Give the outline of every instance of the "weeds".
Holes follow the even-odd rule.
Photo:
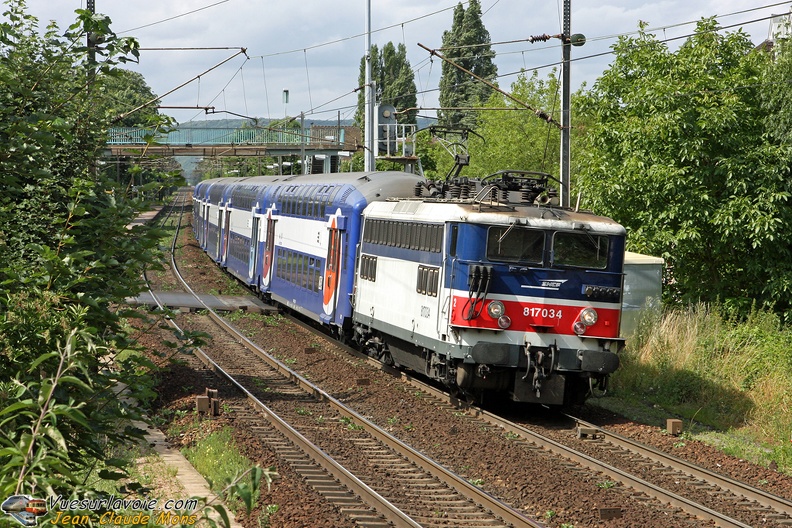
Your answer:
[[[696,422],[706,426],[680,440],[694,439],[727,444],[731,454],[759,463],[774,461],[787,472],[792,471],[792,444],[788,435],[792,427],[792,413],[778,411],[792,408],[792,358],[788,351],[788,343],[792,341],[792,330],[782,326],[777,316],[771,312],[755,311],[743,320],[736,320],[717,306],[699,304],[686,309],[670,309],[662,313],[650,313],[641,323],[622,355],[622,365],[613,377],[611,386],[613,394],[628,402],[642,403],[659,409],[663,420],[670,414],[686,418],[690,421],[688,429],[694,431]],[[704,428],[727,432],[726,439],[717,433],[704,432]],[[729,441],[728,436],[741,436],[743,443]],[[754,449],[757,444],[764,449]]]

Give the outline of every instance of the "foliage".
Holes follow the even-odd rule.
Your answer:
[[[98,110],[100,114],[109,118],[113,126],[120,127],[144,127],[159,123],[160,116],[156,108],[151,102],[157,103],[156,97],[141,74],[128,70],[118,68],[109,72],[97,89],[101,92],[96,94],[100,102]],[[150,103],[136,111],[131,111],[147,103]]]
[[[621,37],[614,47],[615,59],[581,103],[589,126],[583,132],[578,184],[587,200],[586,207],[611,216],[627,227],[629,249],[663,257],[667,264],[664,281],[666,300],[687,302],[720,300],[737,313],[748,314],[753,303],[787,313],[792,307],[792,253],[788,237],[792,229],[790,148],[769,136],[764,127],[773,117],[760,103],[761,81],[771,59],[767,53],[754,49],[744,32],[722,33],[714,20],[701,20],[695,33],[674,53],[641,26],[638,37]]]
[[[774,138],[787,144],[792,143],[792,101],[789,96],[789,80],[792,73],[792,43],[789,38],[777,38],[767,51],[773,59],[766,72],[765,82],[760,93],[762,106],[773,118],[765,122],[766,129]]]
[[[470,167],[464,171],[472,176],[483,176],[505,169],[516,169],[546,172],[558,176],[560,131],[535,116],[530,110],[495,92],[479,114],[477,133],[469,138]],[[559,84],[554,72],[545,81],[539,78],[535,70],[529,77],[524,71],[511,86],[511,95],[530,106],[550,112],[559,108]],[[490,108],[511,108],[511,110],[486,110]]]
[[[103,82],[122,63],[137,58],[137,42],[111,33],[109,18],[78,9],[76,22],[60,37],[54,25],[39,36],[37,19],[26,14],[24,1],[9,1],[0,30],[0,175],[3,189],[0,199],[0,381],[0,494],[25,493],[61,493],[68,496],[87,489],[80,475],[87,475],[97,460],[104,460],[104,467],[118,465],[108,458],[109,447],[141,433],[123,425],[137,413],[114,393],[121,382],[143,402],[152,397],[148,372],[154,367],[140,355],[113,362],[113,351],[129,348],[115,303],[140,291],[139,270],[152,259],[157,234],[144,228],[126,229],[141,204],[121,199],[114,185],[97,170],[98,154],[103,147],[108,120],[102,110]],[[95,36],[91,50],[85,43],[88,32]],[[104,471],[108,478],[119,478],[117,473]]]
[[[732,430],[756,443],[770,446],[759,455],[766,464],[773,458],[779,464],[792,460],[789,432],[792,428],[792,414],[778,411],[792,406],[792,396],[787,389],[792,382],[792,359],[788,352],[788,343],[792,342],[792,329],[782,328],[778,315],[766,310],[753,310],[742,320],[735,320],[718,305],[697,304],[688,308],[667,309],[664,314],[652,313],[644,320],[622,356],[622,365],[612,379],[613,392],[621,399],[649,402],[667,416],[669,412],[723,431]]]
[[[391,42],[387,42],[380,51],[376,45],[371,46],[371,79],[375,82],[376,90],[375,100],[380,104],[388,104],[393,106],[399,111],[413,109],[401,114],[397,114],[397,122],[401,124],[416,124],[417,90],[414,79],[414,74],[407,58],[406,46],[401,43],[397,47]],[[358,102],[355,117],[355,124],[363,130],[365,111],[365,90],[360,90],[358,94]],[[364,86],[365,80],[366,56],[361,58],[359,78],[359,85]]]
[[[494,62],[495,55],[490,46],[490,36],[482,21],[481,5],[479,0],[470,0],[466,11],[460,2],[454,10],[451,30],[444,31],[442,39],[442,49],[445,57],[475,75],[493,83],[497,75],[497,67]],[[464,126],[476,128],[477,116],[474,111],[456,110],[452,108],[473,106],[483,104],[490,99],[492,89],[484,83],[471,78],[469,74],[444,61],[442,65],[440,84],[439,103],[445,109],[438,112],[439,124],[446,126]]]

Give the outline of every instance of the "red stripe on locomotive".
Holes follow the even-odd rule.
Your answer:
[[[500,300],[504,305],[506,314],[511,320],[511,324],[506,330],[513,331],[546,332],[569,335],[574,335],[573,326],[579,319],[580,313],[587,305],[568,305]],[[498,322],[487,313],[487,306],[492,300],[479,301],[471,313],[472,300],[465,296],[454,296],[452,304],[451,325],[459,327],[499,330]],[[615,338],[619,336],[619,328],[620,312],[619,308],[603,308],[596,308],[598,318],[595,324],[587,328],[583,337],[598,337]],[[479,314],[471,319],[471,314]]]

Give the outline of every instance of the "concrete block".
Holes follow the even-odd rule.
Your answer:
[[[667,419],[666,429],[668,433],[674,435],[678,435],[682,433],[682,421],[678,419]]]
[[[208,413],[210,410],[210,398],[207,396],[196,396],[196,408],[197,412],[202,413]]]

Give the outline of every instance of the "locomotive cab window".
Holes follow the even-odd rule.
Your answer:
[[[539,230],[517,227],[513,224],[509,226],[494,226],[489,228],[487,238],[487,258],[492,261],[519,262],[538,264],[542,264],[545,241],[545,233]]]
[[[608,263],[609,243],[609,238],[605,236],[586,233],[557,232],[554,236],[553,247],[553,263],[557,266],[568,266],[598,269],[605,269]]]

